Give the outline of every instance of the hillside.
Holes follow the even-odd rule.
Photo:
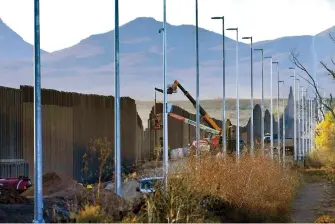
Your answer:
[[[74,46],[42,56],[42,67],[43,87],[67,91],[71,91],[109,95],[113,94],[114,30],[106,33],[90,36]],[[151,18],[138,18],[120,27],[120,57],[121,95],[126,95],[139,100],[150,100],[154,94],[154,87],[161,88],[162,78],[162,37],[158,30],[163,24]],[[335,29],[331,28],[314,36],[300,36],[286,37],[254,43],[255,48],[264,48],[264,55],[273,57],[274,61],[279,61],[280,79],[285,81],[285,85],[281,89],[281,94],[287,94],[293,80],[289,78],[290,72],[287,68],[291,66],[289,56],[292,49],[299,53],[301,62],[311,69],[313,68],[313,57],[316,56],[316,60],[322,60],[329,61],[335,51],[335,45],[328,36]],[[168,49],[167,62],[168,83],[172,83],[177,78],[193,95],[195,91],[195,27],[190,25],[183,25],[177,26],[167,25],[167,45]],[[200,92],[202,99],[213,99],[221,96],[222,58],[222,35],[203,29],[199,29],[199,39],[201,88]],[[0,60],[0,73],[4,74],[3,81],[9,86],[16,87],[21,84],[31,85],[33,81],[31,75],[33,71],[31,56],[27,59],[19,61],[9,56],[4,60]],[[250,49],[247,44],[239,43],[239,54],[240,98],[246,98],[250,97]],[[226,95],[231,98],[235,97],[235,41],[226,37]],[[261,60],[260,53],[254,53],[254,95],[259,98],[261,94]],[[319,65],[317,69],[320,84],[327,90],[333,91],[332,84]],[[265,95],[269,97],[270,86],[269,61],[264,60],[264,81]],[[23,41],[14,45],[22,52],[22,56],[27,55],[28,50],[32,56],[32,48]],[[277,94],[277,74],[274,66],[274,94]],[[9,27],[2,26],[5,32],[15,36]],[[176,94],[170,100],[179,100],[182,95]],[[10,49],[5,47],[2,54],[10,54]],[[7,46],[11,42],[6,38]],[[12,37],[13,41],[20,37]],[[306,87],[306,82],[300,84]]]

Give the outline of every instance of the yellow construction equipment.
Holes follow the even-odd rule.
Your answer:
[[[217,144],[222,144],[222,128],[218,126],[214,120],[209,115],[204,109],[200,104],[199,107],[200,113],[203,118],[209,127],[218,131],[218,135],[211,136],[211,142],[213,147],[215,148],[219,145]],[[167,90],[167,94],[177,93],[177,88],[179,88],[193,105],[195,109],[196,107],[196,102],[195,100],[185,88],[181,85],[179,81],[175,80],[173,84],[174,85],[169,86]],[[227,119],[226,124],[226,129],[227,147],[228,149],[235,150],[235,144],[233,138],[232,140],[232,136],[236,136],[234,134],[235,130],[233,128],[232,130],[232,125],[229,119]]]

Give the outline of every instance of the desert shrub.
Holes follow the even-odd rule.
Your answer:
[[[131,211],[131,207],[129,203],[124,199],[115,194],[112,190],[101,189],[99,193],[100,195],[99,201],[97,197],[98,191],[99,190],[95,187],[91,189],[85,189],[82,191],[76,193],[75,197],[67,202],[71,214],[71,218],[78,222],[85,222],[85,220],[92,219],[90,222],[96,222],[95,220],[99,219],[103,217],[102,221],[97,221],[98,222],[103,222],[120,221]]]
[[[312,151],[309,155],[306,156],[305,160],[305,164],[306,168],[314,168],[319,169],[323,167],[324,166],[322,161],[320,160],[319,156],[318,151],[314,150],[316,151]]]
[[[270,221],[268,219],[286,218],[283,215],[287,214],[290,210],[289,206],[293,196],[295,188],[298,184],[298,178],[288,170],[280,167],[278,163],[265,157],[259,156],[251,157],[243,157],[237,162],[235,157],[206,157],[201,159],[198,165],[198,172],[191,181],[191,185],[199,192],[214,196],[223,200],[229,205],[229,209],[234,211],[231,213],[222,214],[229,221],[253,221],[257,222],[264,221]],[[189,176],[195,168],[196,161],[189,161]],[[238,213],[239,217],[229,217],[230,214],[234,214]]]
[[[280,167],[278,163],[262,156],[249,157],[243,157],[237,162],[235,157],[221,156],[215,156],[207,154],[201,156],[200,161],[196,161],[194,157],[190,157],[182,166],[169,176],[168,191],[164,191],[161,187],[153,194],[146,197],[146,205],[136,217],[131,219],[140,222],[256,222],[273,222],[271,221],[283,222],[289,219],[291,202],[294,196],[296,188],[298,185],[298,179],[295,173],[287,169]]]
[[[103,211],[99,205],[87,205],[76,214],[72,214],[72,219],[76,221],[78,223],[100,223],[106,221],[104,216],[104,212]]]
[[[105,138],[99,138],[91,141],[89,146],[88,147],[88,152],[83,155],[84,166],[83,170],[85,174],[89,173],[94,176],[98,177],[97,183],[98,181],[98,185],[97,200],[99,200],[102,177],[105,176],[111,175],[112,168],[110,164],[108,162],[111,160],[113,151],[111,147],[111,142],[110,142]],[[97,164],[98,168],[94,170],[89,168],[90,163],[93,164]]]
[[[319,217],[315,220],[315,223],[335,223],[335,217],[327,216],[328,215],[324,215]]]
[[[103,189],[102,178],[111,174],[113,169],[110,163],[113,151],[111,147],[111,143],[105,138],[100,138],[92,140],[88,148],[88,153],[84,154],[83,158],[84,164],[84,172],[97,176],[97,186],[89,185],[93,188],[88,188],[76,193],[75,197],[71,204],[70,209],[73,218],[77,222],[93,222],[91,223],[100,222],[110,222],[114,220],[120,221],[130,210],[129,204],[122,198],[117,195],[112,191]],[[97,169],[93,170],[91,164],[97,165]]]
[[[170,175],[169,180],[169,184],[166,192],[164,188],[163,183],[159,183],[156,187],[157,191],[153,194],[146,197],[146,202],[141,213],[137,217],[137,222],[151,222],[158,223],[162,222],[169,223],[174,222],[182,223],[197,222],[203,220],[202,217],[203,212],[199,205],[201,199],[200,195],[195,193],[190,187],[184,177],[177,178]]]

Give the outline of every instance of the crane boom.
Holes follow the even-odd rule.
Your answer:
[[[181,116],[173,113],[169,113],[169,117],[170,116],[178,120],[182,121],[187,124],[194,126],[196,126],[196,122],[194,121]],[[202,124],[200,124],[200,129],[204,130],[211,133],[215,135],[219,135],[220,133],[220,132],[214,129],[209,127]]]
[[[173,92],[175,92],[178,87],[191,102],[193,105],[195,109],[196,107],[196,102],[195,100],[185,88],[176,80],[175,80],[173,85],[168,89],[167,93],[170,94]],[[201,105],[199,105],[200,111],[200,113],[204,118],[207,124],[213,129],[214,129],[219,132],[220,136],[222,134],[222,130],[209,115],[204,109]]]

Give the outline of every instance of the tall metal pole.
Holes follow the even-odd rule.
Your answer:
[[[156,90],[155,88],[155,92],[154,90],[155,94],[154,105],[154,119],[156,119],[156,105],[157,101],[156,96],[157,98]],[[156,129],[155,127],[154,134],[154,147],[156,147],[156,140],[157,136],[156,138],[157,134]]]
[[[322,105],[322,100],[324,99],[322,99],[320,94],[320,98],[317,94],[318,93],[315,93],[316,103],[316,111],[318,120],[320,120],[321,122],[322,116],[321,110],[323,106]],[[316,81],[317,89],[319,89],[319,86],[318,81]]]
[[[293,95],[294,107],[294,119],[293,117],[294,123],[294,161],[298,160],[297,159],[297,125],[296,108],[297,110],[296,103],[296,75],[295,68],[292,68],[291,66],[290,70],[293,70],[294,75],[290,77],[293,77],[293,86],[294,91]]]
[[[286,130],[285,117],[285,113],[283,115],[283,125],[282,123],[283,127],[283,165],[285,166],[286,150],[286,132],[285,128]],[[283,110],[285,111],[285,99],[283,96]],[[283,82],[284,84],[284,81]]]
[[[305,93],[304,106],[305,110],[304,108],[305,118],[305,126],[304,128],[305,132],[304,137],[305,135],[305,155],[308,155],[308,138],[309,134],[308,129],[309,131],[308,127],[309,121],[309,106],[308,93],[308,89],[306,89]]]
[[[327,93],[323,92],[323,99],[322,100],[324,104],[328,103],[326,101],[326,94]],[[322,103],[322,110],[324,114],[326,115],[325,112],[325,107]],[[325,117],[324,115],[323,119],[324,121]]]
[[[311,137],[310,144],[310,152],[314,151],[313,150],[313,114],[314,116],[313,107],[313,97],[311,100],[311,110],[310,114],[311,112],[311,116],[310,127],[311,125],[310,130],[310,139]]]
[[[304,103],[304,89],[305,88],[301,87],[301,115],[302,113],[301,118],[302,121],[301,122],[302,127],[300,128],[302,129],[301,132],[302,134],[301,135],[302,151],[302,158],[306,157],[305,156],[305,128],[304,126],[305,122],[304,118],[305,118],[304,114],[305,116],[304,110],[305,112]]]
[[[236,103],[236,130],[236,144],[237,156],[239,160],[240,154],[240,143],[239,118],[239,61],[238,50],[239,52],[238,34],[238,28],[236,28],[236,98],[237,96]]]
[[[271,121],[271,127],[270,125],[271,131],[271,156],[272,160],[274,156],[273,147],[273,139],[274,135],[273,130],[273,76],[272,61],[272,57],[271,59],[271,67],[270,65],[271,72],[271,76],[270,80],[271,84],[270,83],[271,87],[271,98],[270,105],[271,103],[270,107]]]
[[[310,102],[310,152],[314,151],[313,150],[313,117],[314,113],[313,108],[313,101],[314,103],[313,97],[311,97]]]
[[[238,28],[229,28],[226,30],[232,30],[236,31],[236,70],[236,149],[237,159],[239,159],[240,155],[240,146],[239,148],[240,142],[239,123],[239,64],[238,49],[239,45],[238,40]]]
[[[115,131],[115,140],[114,138],[115,144],[115,188],[116,194],[120,196],[122,195],[121,188],[121,131],[120,108],[120,88],[119,65],[119,7],[118,0],[115,0],[115,34],[114,32],[115,38],[115,54],[114,58],[115,62],[115,74],[114,78],[115,78],[114,82],[115,88],[114,86],[115,92],[115,104],[114,111],[115,117],[114,115]]]
[[[308,129],[308,110],[309,112],[308,106],[308,102],[307,98],[308,94],[307,88],[305,92],[304,103],[304,144],[305,156],[307,156],[308,148],[308,137],[307,139],[308,135],[307,133]]]
[[[274,158],[273,147],[273,71],[272,67],[273,61],[272,57],[264,57],[270,59],[270,92],[271,90],[270,99],[270,116],[271,114],[270,123],[270,136],[271,144],[270,148],[271,152],[271,156],[272,160]]]
[[[313,152],[312,151],[312,99],[309,99],[309,153]]]
[[[277,65],[277,142],[278,156],[279,156],[278,158],[280,159],[280,123],[279,106],[279,62],[274,62],[272,63]]]
[[[298,92],[297,90],[298,96],[298,116],[297,114],[298,118],[298,144],[299,160],[301,160],[302,153],[301,152],[301,105],[300,88],[300,81],[301,80],[297,79],[298,83]]]
[[[254,126],[253,122],[254,118],[253,113],[254,106],[253,105],[253,41],[252,36],[248,37],[242,37],[242,39],[249,39],[250,41],[250,48],[251,58],[250,65],[251,77],[250,75],[251,83],[251,93],[250,106],[251,110],[250,127],[250,143],[251,155],[253,155],[254,151]]]
[[[314,121],[316,114],[315,116],[314,100],[312,97],[311,108],[312,113],[311,116],[311,152],[313,151],[315,147],[314,146]]]
[[[309,120],[310,118],[309,114],[310,108],[308,96],[308,92],[306,90],[305,105],[305,151],[306,149],[305,155],[308,156],[309,148]]]
[[[223,46],[222,50],[223,60],[223,65],[222,84],[222,149],[223,153],[226,153],[226,112],[225,105],[226,105],[225,86],[226,86],[225,83],[225,27],[224,16],[220,17],[212,17],[212,19],[221,19],[222,21],[222,38]]]
[[[282,143],[283,152],[282,156],[283,166],[285,166],[285,152],[286,148],[285,150],[286,145],[285,143],[286,139],[285,128],[285,99],[283,95],[282,106],[282,108],[284,112],[283,113],[282,125],[283,129],[282,132],[283,130],[283,136],[282,134],[283,140],[283,145]],[[279,83],[283,83],[284,86],[284,81],[279,81]],[[280,153],[280,148],[279,151]]]
[[[167,106],[168,102],[167,101],[167,82],[166,78],[167,74],[166,61],[167,61],[166,54],[166,50],[167,46],[166,45],[167,40],[166,35],[167,37],[166,22],[166,0],[163,0],[163,90],[164,96],[163,101],[163,136],[164,134],[163,140],[164,160],[165,183],[165,186],[167,190],[168,170],[169,166],[168,161],[168,121]]]
[[[316,95],[315,97],[315,103],[313,104],[314,108],[313,106],[313,113],[314,111],[313,116],[314,114],[313,121],[313,147],[314,151],[316,149],[315,138],[316,135],[315,134],[316,126],[317,122],[316,117],[320,118],[319,117],[317,114],[318,114],[318,101],[317,103],[318,99]]]
[[[304,130],[305,152],[306,157],[308,153],[308,137],[307,139],[308,135],[307,133],[308,129],[308,115],[309,107],[307,98],[308,94],[307,88],[305,92],[304,105],[304,109],[305,119]]]
[[[279,108],[280,110],[279,105],[279,63],[277,63],[277,82],[278,80],[277,87],[277,119],[278,123],[277,127],[278,137],[278,142],[277,142],[279,153],[279,159],[280,157],[280,150],[281,144],[280,127],[280,115]]]
[[[226,69],[225,62],[225,26],[224,15],[222,18],[222,28],[223,36],[222,34],[223,48],[223,53],[222,51],[223,57],[223,75],[222,79],[223,83],[222,82],[223,87],[222,92],[223,99],[222,100],[222,127],[223,133],[222,131],[223,149],[223,153],[226,153],[226,145],[227,147],[226,138],[226,113],[225,109],[226,101],[225,88],[226,90],[225,79],[225,67]]]
[[[262,94],[261,99],[261,147],[263,153],[264,151],[264,73],[264,62],[263,64],[264,58],[263,49],[255,49],[255,51],[261,51],[262,60],[261,77],[261,90]]]
[[[34,65],[34,77],[35,81],[34,90],[34,149],[34,186],[35,184],[34,194],[35,198],[34,203],[34,223],[44,223],[43,214],[43,188],[42,184],[43,164],[43,159],[42,136],[42,122],[41,99],[41,93],[40,54],[40,19],[39,0],[35,0],[34,3],[34,54],[35,58]]]
[[[312,151],[315,150],[315,129],[316,121],[317,113],[316,108],[317,110],[317,100],[316,96],[314,100],[313,98],[312,105]]]
[[[278,130],[278,135],[277,133],[278,139],[278,143],[280,140],[280,128],[281,122],[280,124],[279,108],[279,92],[280,88],[279,84],[283,82],[279,80],[279,72],[278,74],[278,78],[277,85],[278,91],[277,102],[277,106],[278,122],[278,126],[277,124]],[[279,142],[278,144],[278,160],[279,164],[281,160],[281,146]],[[283,114],[283,118],[285,116],[284,112]],[[283,137],[283,142],[284,140],[284,135]]]
[[[254,117],[253,108],[254,110],[253,95],[254,90],[253,81],[253,41],[251,36],[251,128],[251,144],[252,156],[254,152]]]
[[[198,157],[200,152],[199,151],[200,133],[200,110],[199,106],[200,104],[199,99],[199,95],[200,89],[199,91],[200,85],[199,64],[199,37],[198,33],[199,29],[198,24],[198,0],[195,0],[196,10],[196,132],[197,150],[197,159]]]

